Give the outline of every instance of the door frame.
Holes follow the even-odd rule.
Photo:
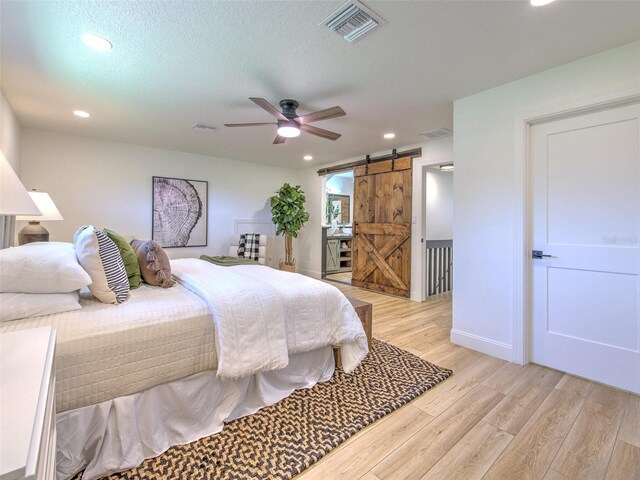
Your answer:
[[[426,300],[425,289],[426,275],[425,268],[426,256],[423,248],[424,244],[424,201],[426,197],[426,191],[423,180],[425,170],[432,162],[424,156],[413,159],[412,188],[411,250],[411,273],[410,300],[418,302],[422,302]]]
[[[530,362],[531,355],[532,327],[532,264],[530,256],[532,245],[533,202],[531,184],[533,179],[531,173],[532,162],[530,149],[531,127],[537,124],[592,112],[640,102],[640,83],[633,83],[627,87],[600,94],[548,105],[542,108],[514,115],[513,128],[512,184],[513,200],[513,256],[514,260],[513,285],[512,362],[525,365]]]
[[[418,302],[422,302],[427,299],[426,292],[426,285],[427,281],[426,270],[426,250],[424,242],[425,233],[426,197],[426,186],[425,177],[426,169],[431,166],[454,162],[450,155],[440,155],[432,157],[423,154],[424,155],[413,159],[413,169],[412,186],[413,190],[412,205],[411,248],[411,277],[410,300]]]

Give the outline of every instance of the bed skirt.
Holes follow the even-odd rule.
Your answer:
[[[233,380],[223,380],[216,378],[215,371],[209,370],[153,387],[138,393],[56,414],[57,446],[56,467],[58,480],[66,480],[84,468],[83,480],[90,480],[137,466],[145,459],[155,457],[175,445],[189,443],[222,430],[225,422],[253,413],[266,406],[272,405],[285,398],[298,389],[313,387],[316,383],[328,380],[334,373],[334,360],[331,346],[309,352],[292,355],[288,366],[282,369]]]

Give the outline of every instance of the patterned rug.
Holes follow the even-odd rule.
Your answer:
[[[147,460],[138,467],[107,478],[134,480],[144,479],[157,480],[177,479],[220,480],[290,479],[304,470],[360,430],[415,398],[450,376],[453,371],[441,368],[403,350],[378,340],[374,340],[372,351],[354,373],[350,374],[337,370],[332,379],[309,389],[295,391],[292,395],[273,406],[267,407],[252,415],[232,421],[219,433],[186,445],[173,447],[158,457]]]

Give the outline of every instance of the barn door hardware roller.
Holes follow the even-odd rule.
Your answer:
[[[391,161],[391,170],[392,172],[395,171],[395,161],[398,157],[397,151],[395,148],[392,150]]]

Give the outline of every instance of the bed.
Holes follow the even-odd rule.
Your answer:
[[[195,259],[172,260],[172,270],[178,282],[173,288],[165,289],[144,285],[131,292],[130,300],[118,306],[101,303],[86,293],[81,296],[82,310],[1,323],[0,332],[51,325],[57,330],[56,379],[56,403],[58,436],[57,477],[65,480],[84,468],[84,479],[92,479],[136,466],[145,459],[158,455],[173,445],[187,443],[220,431],[226,422],[275,403],[301,388],[308,388],[331,377],[334,369],[332,345],[341,345],[346,370],[353,370],[367,353],[367,341],[359,319],[347,299],[334,287],[310,278],[261,266],[220,267]]]

